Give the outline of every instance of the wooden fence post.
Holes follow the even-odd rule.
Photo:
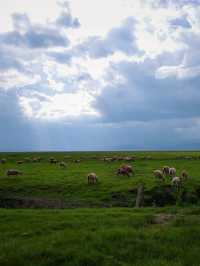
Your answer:
[[[138,208],[142,207],[144,202],[144,186],[142,183],[140,186],[139,184],[137,191],[136,202],[135,207]]]

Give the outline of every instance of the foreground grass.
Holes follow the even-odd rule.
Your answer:
[[[136,187],[142,182],[145,186],[145,195],[152,196],[155,188],[162,186],[159,182],[157,182],[152,174],[153,170],[160,168],[164,165],[175,166],[177,169],[177,176],[182,169],[186,169],[189,173],[191,177],[185,185],[187,197],[187,203],[198,203],[200,195],[200,152],[99,152],[55,153],[1,153],[0,158],[7,158],[7,164],[0,164],[0,198],[26,198],[53,199],[65,202],[67,207],[104,207],[121,206],[132,207],[135,203]],[[116,170],[123,162],[116,162],[106,163],[99,160],[105,156],[127,156],[136,154],[136,161],[131,163],[136,171],[136,175],[130,178],[116,175]],[[95,186],[88,186],[87,181],[87,173],[94,172],[99,176],[99,183]],[[22,160],[26,157],[36,157],[41,156],[43,160],[39,163],[25,163],[21,165],[16,164],[17,160]],[[65,160],[68,165],[66,169],[61,169],[56,165],[50,165],[48,159],[52,156],[61,161]],[[11,177],[6,177],[5,173],[8,168],[17,168],[23,172],[23,176]],[[153,202],[152,198],[146,200],[146,206],[152,206]],[[81,164],[74,163],[74,159],[81,159]],[[171,180],[167,179],[164,185],[169,185]],[[65,155],[70,156],[70,159],[64,160]],[[152,159],[144,159],[145,156],[150,156]],[[184,158],[189,156],[193,157],[189,160]]]
[[[140,209],[140,210],[125,208],[126,209],[114,208],[104,209],[99,209],[50,210],[0,209],[0,265],[8,266],[28,266],[59,265],[96,266],[100,265],[105,266],[131,265],[146,266],[200,266],[200,255],[199,251],[200,241],[200,208],[189,208],[185,209],[171,208]],[[171,213],[176,216],[166,223],[154,223],[155,215],[160,213]]]

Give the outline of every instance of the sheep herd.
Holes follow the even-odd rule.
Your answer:
[[[170,177],[171,179],[171,184],[177,187],[181,187],[180,186],[184,181],[188,179],[189,176],[187,171],[186,170],[182,170],[180,174],[180,176],[176,176],[176,172],[177,172],[175,167],[164,166],[162,169],[163,170],[158,169],[153,172],[155,177],[156,178],[163,181],[167,178]]]
[[[177,172],[175,167],[163,166],[162,169],[157,169],[153,171],[153,174],[156,179],[161,181],[165,181],[165,179],[170,178],[171,180],[171,184],[178,187],[186,180],[188,179],[188,173],[186,170],[182,170],[179,176],[176,175]],[[128,177],[135,174],[134,170],[132,165],[128,164],[122,164],[116,171],[116,175],[128,176]],[[100,158],[101,161],[105,162],[122,161],[127,162],[131,162],[135,161],[136,157],[134,156],[129,156],[123,157],[115,156],[113,157],[106,157]],[[43,160],[41,157],[36,157],[32,158],[26,157],[22,160],[19,160],[15,162],[19,165],[20,165],[24,163],[33,162],[33,163],[40,162]],[[48,158],[48,163],[57,165],[61,168],[67,168],[67,163],[64,161],[60,161],[53,157]],[[92,172],[87,175],[87,180],[88,184],[95,184],[98,182],[98,178],[96,174],[97,173]],[[7,176],[12,176],[12,175],[16,176],[22,174],[22,172],[16,169],[9,169],[5,172]],[[7,160],[8,159],[4,158],[0,160],[1,164],[6,164]],[[76,159],[72,161],[75,163],[80,163],[82,159]],[[72,159],[71,156],[66,156],[65,155],[64,160],[71,159]],[[146,156],[145,159],[148,157],[148,159],[152,159],[151,156]],[[97,160],[97,156],[93,157],[91,158]]]

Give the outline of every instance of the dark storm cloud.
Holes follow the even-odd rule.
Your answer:
[[[0,150],[3,151],[24,150],[26,146],[30,149],[35,146],[35,140],[34,131],[32,125],[29,120],[25,119],[24,115],[18,100],[18,92],[13,90],[9,91],[5,91],[0,88],[0,125],[1,123],[0,130],[1,134],[0,141]]]
[[[192,79],[178,79],[175,77],[171,77],[163,79],[159,79],[155,77],[154,66],[145,62],[142,64],[123,62],[113,67],[117,76],[119,74],[124,77],[125,81],[123,84],[112,85],[112,82],[110,82],[111,85],[106,87],[96,101],[95,107],[103,114],[103,120],[106,122],[141,121],[151,121],[165,119],[187,118],[200,116],[199,101],[200,103],[200,90],[199,92],[200,76]]]

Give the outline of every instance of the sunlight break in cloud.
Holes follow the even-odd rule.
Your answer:
[[[199,129],[199,124],[193,121],[198,121],[200,117],[199,105],[200,99],[199,85],[200,81],[200,54],[199,50],[200,42],[200,5],[199,1],[186,0],[182,1],[162,0],[149,1],[145,0],[104,0],[100,1],[82,0],[65,1],[47,0],[40,1],[7,0],[0,10],[0,102],[5,112],[0,113],[0,122],[5,125],[5,132],[14,124],[20,131],[27,132],[26,125],[30,128],[37,128],[37,135],[42,127],[50,127],[64,133],[66,123],[70,132],[75,132],[73,128],[78,127],[80,132],[85,131],[89,136],[98,135],[102,145],[101,134],[107,136],[108,144],[117,145],[118,140],[125,137],[127,142],[134,146],[134,139],[142,145],[144,137],[149,146],[158,145],[159,131],[161,131],[166,142],[170,144],[170,139],[180,140],[180,146],[186,141],[192,145],[190,139]],[[189,125],[187,131],[188,138],[183,138],[185,124]],[[83,146],[86,139],[79,139]]]

